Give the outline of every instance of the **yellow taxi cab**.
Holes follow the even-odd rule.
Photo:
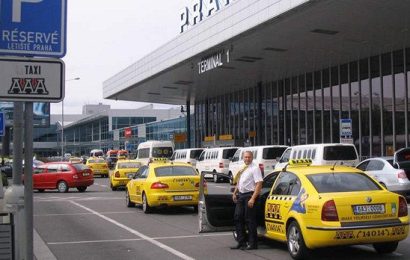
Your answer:
[[[292,162],[281,170],[272,173],[265,177],[262,186],[262,191],[257,203],[258,233],[270,239],[286,243],[290,254],[293,259],[302,259],[308,256],[312,249],[332,246],[366,244],[373,244],[374,249],[379,253],[390,253],[396,250],[399,241],[403,240],[407,237],[409,230],[409,220],[407,204],[405,198],[387,190],[374,179],[359,170],[352,167],[336,165],[332,166],[311,166],[304,160],[300,162]],[[208,194],[201,195],[199,206],[200,232],[218,231],[227,228],[227,223],[233,226],[233,216],[234,206],[230,193],[225,197]],[[222,204],[225,211],[225,215],[219,210]]]
[[[199,183],[200,177],[192,165],[185,163],[176,163],[165,161],[153,161],[147,165],[141,166],[138,171],[128,183],[126,187],[126,202],[128,207],[132,207],[136,204],[142,205],[143,212],[148,213],[152,212],[153,208],[167,206],[193,206],[194,210],[198,210]]]
[[[96,157],[89,157],[91,158],[87,159],[86,164],[90,169],[91,167],[94,176],[98,175],[102,177],[108,177],[109,175],[109,170],[107,162],[102,158]]]
[[[138,162],[134,160],[124,160],[126,159],[117,161],[116,165],[113,172],[110,177],[110,186],[113,191],[117,190],[120,187],[125,187],[129,181],[131,179],[141,166],[142,165]]]

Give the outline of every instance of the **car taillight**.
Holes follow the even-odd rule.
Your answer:
[[[400,196],[399,198],[399,202],[398,217],[404,217],[408,215],[408,212],[407,203],[405,199],[406,198],[404,198]]]
[[[151,188],[152,189],[162,189],[169,188],[169,186],[167,184],[159,182],[154,182],[156,183],[152,183]]]
[[[219,168],[224,168],[224,163],[222,162],[219,163]]]
[[[116,171],[114,176],[117,178],[121,177],[120,176],[120,174],[117,170],[117,173]]]
[[[264,164],[259,164],[259,167],[262,173],[264,172]]]
[[[205,179],[203,181],[203,187],[206,188],[207,187],[207,183]],[[194,185],[196,186],[194,187],[199,188],[199,182]]]
[[[404,170],[400,170],[397,175],[398,178],[401,179],[407,179],[407,176]]]
[[[324,221],[339,221],[336,206],[334,200],[330,200],[326,202],[325,202],[322,208],[322,210],[321,219]]]

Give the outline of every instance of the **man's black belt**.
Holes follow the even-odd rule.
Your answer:
[[[241,196],[246,195],[251,195],[255,192],[253,191],[249,191],[251,192],[247,192],[243,193],[239,192],[238,195],[243,195]]]

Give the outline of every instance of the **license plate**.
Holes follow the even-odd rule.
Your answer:
[[[91,174],[87,173],[83,173],[83,176],[89,176]]]
[[[385,205],[383,204],[374,204],[370,205],[354,205],[353,207],[353,211],[354,215],[374,214],[384,214],[385,212]]]
[[[181,201],[192,200],[192,196],[186,196],[180,195],[182,196],[174,196],[174,200],[177,201]]]

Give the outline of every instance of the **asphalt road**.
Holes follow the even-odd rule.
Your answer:
[[[55,191],[49,191],[34,194],[35,257],[39,259],[157,259],[291,259],[287,251],[286,245],[266,240],[259,241],[259,249],[251,251],[233,250],[228,248],[236,243],[230,232],[199,234],[197,215],[191,207],[162,209],[148,215],[143,213],[140,207],[127,208],[125,204],[125,191],[112,192],[109,187],[109,180],[97,178],[94,185],[90,187],[85,193],[80,193],[75,189],[70,189],[69,193],[62,194]],[[398,250],[393,254],[382,256],[377,255],[372,247],[368,245],[317,250],[314,254],[314,259],[410,259],[410,237],[399,244]],[[209,192],[227,192],[229,185],[209,183]]]

